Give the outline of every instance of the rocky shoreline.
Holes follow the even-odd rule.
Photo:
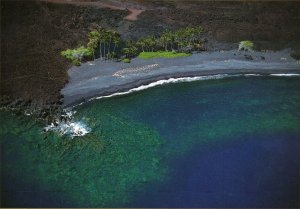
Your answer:
[[[73,67],[68,71],[69,77],[69,82],[61,91],[61,97],[59,101],[48,104],[39,104],[32,101],[11,98],[7,96],[0,97],[0,110],[8,110],[17,115],[30,115],[48,124],[58,124],[62,121],[66,121],[70,119],[66,112],[66,108],[72,107],[96,97],[106,96],[127,91],[162,80],[182,78],[202,76],[213,76],[217,75],[224,76],[257,74],[261,75],[280,74],[300,74],[300,63],[290,56],[292,50],[284,50],[275,52],[271,51],[263,52],[246,52],[235,50],[227,51],[210,51],[193,54],[193,56],[169,59],[156,58],[147,60],[136,58],[129,64],[113,61],[105,61],[97,60],[85,63],[78,67]]]
[[[68,117],[65,116],[65,111],[63,107],[61,106],[61,102],[57,103],[47,104],[43,104],[43,105],[35,103],[31,101],[19,99],[13,99],[7,96],[4,96],[0,97],[0,112],[1,110],[6,111],[8,111],[18,116],[22,116],[25,115],[34,117],[37,120],[42,121],[47,124],[56,123],[60,122],[58,121],[68,120]]]
[[[299,28],[296,27],[299,20],[299,2],[236,2],[162,1],[150,0],[146,2],[133,0],[126,0],[124,5],[129,5],[128,8],[144,10],[139,16],[137,20],[129,21],[124,18],[130,14],[130,10],[113,10],[109,8],[95,8],[91,6],[76,4],[67,4],[35,0],[25,1],[17,1],[3,0],[1,4],[1,54],[0,95],[0,109],[9,109],[18,114],[31,114],[49,121],[55,121],[63,111],[62,103],[69,98],[62,98],[61,90],[69,81],[67,71],[72,65],[59,55],[62,50],[86,44],[86,35],[93,27],[98,26],[115,29],[121,34],[124,39],[136,39],[151,34],[157,35],[166,29],[174,29],[189,26],[202,26],[205,30],[205,47],[209,52],[234,49],[239,41],[249,39],[253,41],[259,49],[271,49],[278,50],[288,47],[294,48],[293,56],[299,59]],[[132,81],[128,88],[154,81],[159,78],[167,78],[171,76],[190,76],[194,74],[187,74],[177,73],[167,73],[162,77],[152,76],[143,81],[137,82]],[[119,85],[113,92],[111,87],[102,94],[107,94],[121,90],[126,90],[126,86]],[[112,3],[116,1],[104,0],[100,4]],[[243,57],[243,59],[250,61],[252,57]]]

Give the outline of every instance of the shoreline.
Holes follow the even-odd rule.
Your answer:
[[[69,83],[60,91],[64,97],[63,108],[69,108],[92,99],[96,97],[105,96],[126,91],[135,88],[155,82],[172,78],[179,78],[201,76],[225,75],[235,76],[233,75],[256,74],[264,75],[277,74],[300,74],[300,63],[289,56],[290,51],[286,50],[275,52],[242,52],[235,50],[230,51],[212,52],[203,52],[186,57],[168,59],[158,58],[147,60],[136,58],[129,64],[118,62],[108,61],[104,62],[99,60],[85,63],[79,67],[73,67],[68,71],[69,77]]]
[[[63,106],[64,109],[74,108],[83,104],[87,102],[104,98],[109,98],[111,97],[124,95],[148,89],[153,87],[175,83],[184,82],[190,82],[203,80],[222,79],[238,77],[248,77],[252,76],[267,77],[289,77],[300,76],[300,70],[284,70],[268,71],[268,72],[260,70],[254,71],[239,71],[229,72],[224,70],[222,71],[217,71],[212,72],[194,72],[183,74],[171,75],[163,75],[143,80],[140,80],[130,83],[124,85],[114,86],[104,89],[99,92],[91,92],[85,95],[85,97],[77,100],[69,104]]]

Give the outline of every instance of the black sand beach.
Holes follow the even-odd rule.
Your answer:
[[[235,50],[227,51],[203,52],[195,54],[187,57],[168,59],[159,58],[146,60],[138,58],[133,59],[131,63],[127,64],[122,62],[106,61],[96,60],[92,62],[83,63],[80,67],[73,67],[68,71],[69,77],[69,83],[63,88],[61,92],[64,97],[64,106],[68,107],[96,96],[102,96],[124,91],[154,82],[163,79],[185,77],[202,76],[224,74],[291,74],[300,73],[300,62],[295,60],[290,55],[290,50],[286,49],[281,51],[274,52],[270,51],[262,52],[244,52]]]

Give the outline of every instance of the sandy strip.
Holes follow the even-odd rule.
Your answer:
[[[127,9],[131,12],[128,16],[124,17],[124,19],[132,21],[134,21],[138,19],[138,16],[145,10],[141,10],[129,8]]]
[[[262,74],[266,75],[275,74],[300,74],[300,62],[295,60],[289,56],[290,51],[285,50],[278,52],[254,52],[250,54],[253,60],[249,60],[249,54],[241,53],[237,51],[213,52],[205,52],[186,57],[171,59],[161,59],[163,58],[145,60],[136,58],[129,64],[120,62],[106,61],[106,62],[98,60],[92,62],[86,63],[79,67],[73,67],[68,71],[69,77],[69,82],[61,92],[64,97],[64,106],[66,107],[86,100],[93,97],[98,96],[109,95],[118,92],[123,92],[128,90],[134,88],[164,79],[186,77],[226,74],[230,75],[237,74]]]

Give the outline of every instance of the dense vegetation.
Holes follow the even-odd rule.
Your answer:
[[[81,47],[74,49],[68,49],[61,52],[61,55],[70,60],[74,65],[80,65],[82,61],[95,59],[99,57],[101,60],[116,59],[122,59],[124,62],[129,63],[131,58],[138,56],[144,58],[149,58],[160,57],[169,58],[181,56],[188,56],[191,51],[202,50],[202,44],[200,39],[200,35],[204,30],[200,27],[187,27],[174,31],[166,30],[159,36],[151,35],[140,39],[135,42],[131,40],[125,41],[121,39],[120,34],[113,30],[108,30],[103,28],[99,28],[93,31],[88,34],[88,42],[86,47],[81,46]]]
[[[74,65],[80,65],[83,58],[89,58],[94,54],[94,50],[93,49],[88,47],[86,48],[82,46],[81,47],[74,49],[73,50],[69,49],[66,50],[61,52],[61,55],[70,60],[71,60]]]
[[[239,50],[252,51],[254,46],[254,43],[253,42],[249,40],[244,40],[246,41],[241,41],[239,44]]]

